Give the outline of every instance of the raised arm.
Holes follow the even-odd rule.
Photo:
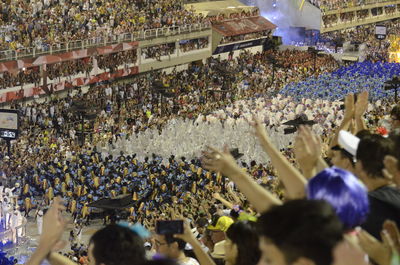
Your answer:
[[[359,95],[356,103],[355,104],[355,110],[354,114],[356,129],[356,133],[363,130],[367,130],[367,126],[363,118],[363,116],[367,110],[368,106],[368,98],[369,94],[368,91],[365,91],[360,94]]]
[[[346,96],[345,100],[345,104],[344,117],[342,122],[340,125],[337,129],[334,136],[331,141],[329,147],[331,148],[337,145],[338,145],[338,141],[339,133],[342,130],[348,130],[350,126],[353,119],[355,110],[354,101],[354,94],[351,93]]]
[[[252,125],[255,130],[255,134],[259,140],[264,150],[268,155],[271,160],[272,164],[277,171],[279,177],[282,181],[286,189],[287,193],[287,197],[291,199],[301,198],[305,197],[305,186],[307,182],[305,178],[288,160],[273,144],[266,132],[266,131],[262,124],[254,116]]]
[[[44,216],[43,221],[43,232],[40,238],[38,247],[32,255],[28,262],[25,264],[30,265],[40,265],[51,253],[55,246],[57,246],[60,242],[61,237],[64,231],[66,223],[62,216],[62,212],[65,208],[62,200],[56,196],[51,207]]]
[[[298,164],[303,174],[307,179],[311,178],[328,166],[322,158],[322,147],[320,138],[313,133],[309,127],[301,126],[299,130],[298,136],[296,138],[294,148],[295,157]]]
[[[220,201],[223,205],[230,209],[233,209],[233,203],[232,203],[225,199],[218,193],[214,193],[213,196],[216,200]]]
[[[193,249],[193,251],[196,257],[200,264],[201,265],[216,265],[212,258],[207,254],[203,248],[200,243],[195,237],[191,231],[189,224],[186,222],[184,225],[184,233],[182,234],[177,234],[173,237],[178,238],[183,240],[191,245]]]
[[[223,151],[219,151],[211,147],[208,151],[203,153],[202,163],[205,168],[212,171],[219,172],[223,175],[229,177],[236,185],[243,194],[247,197],[251,204],[255,207],[257,211],[261,213],[267,211],[271,207],[275,205],[280,205],[282,202],[268,191],[261,186],[249,175],[240,168],[237,164],[227,148]]]

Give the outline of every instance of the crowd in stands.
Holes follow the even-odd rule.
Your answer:
[[[53,44],[98,37],[109,37],[123,33],[148,29],[199,23],[205,22],[204,18],[184,9],[181,1],[162,1],[155,3],[145,1],[135,2],[124,0],[116,1],[111,3],[102,1],[62,1],[57,0],[43,1],[34,1],[27,3],[17,0],[13,0],[1,5],[2,35],[0,47],[4,49],[18,49],[26,47],[34,47],[40,50],[46,50]]]
[[[223,37],[221,41],[221,44],[225,44],[240,41],[254,39],[256,39],[264,37],[270,37],[271,35],[271,31],[263,31],[265,32],[261,32],[246,34],[240,35],[228,37]]]
[[[339,41],[340,43],[349,42],[356,44],[366,44],[366,48],[364,52],[366,59],[372,61],[387,61],[389,57],[388,53],[388,49],[391,44],[389,36],[383,40],[379,40],[375,38],[375,33],[376,23],[373,24],[364,25],[337,31],[335,31],[321,34],[320,41],[323,42],[328,42],[332,43],[332,47],[336,45],[333,43]],[[386,26],[386,30],[387,36],[400,34],[400,19],[393,19],[395,20],[386,21],[378,24]]]
[[[93,38],[111,39],[115,35],[131,32],[165,27],[190,25],[191,24],[216,22],[224,20],[260,15],[258,8],[248,11],[232,12],[228,14],[222,14],[206,17],[196,13],[191,9],[186,11],[182,1],[163,1],[155,3],[146,1],[134,2],[127,0],[121,0],[111,3],[100,1],[69,1],[58,0],[32,1],[28,3],[18,0],[11,0],[0,5],[1,27],[0,50],[17,50],[25,48],[34,48],[40,51],[48,51],[51,45],[59,45],[65,43]]]
[[[333,10],[337,10],[354,7],[384,2],[391,2],[388,0],[353,0],[341,1],[337,0],[333,1],[325,0],[308,0],[309,2],[318,7],[324,12]]]
[[[357,10],[359,11],[343,12],[342,12],[338,14],[333,14],[323,15],[322,18],[323,23],[324,27],[329,27],[342,23],[356,22],[362,20],[363,20],[369,16],[370,16],[369,10]],[[382,8],[384,7],[376,8],[372,9],[371,14],[373,16],[377,16],[382,15],[384,11],[386,15],[387,14],[392,14],[396,12],[396,6],[389,6],[389,7]]]
[[[259,264],[291,264],[299,261],[311,264],[341,265],[346,264],[367,265],[365,254],[378,265],[387,265],[396,259],[400,243],[398,228],[400,224],[399,153],[400,106],[396,106],[392,91],[383,90],[383,83],[400,72],[398,65],[384,62],[364,62],[341,68],[331,55],[316,56],[309,52],[285,50],[256,53],[242,52],[236,59],[209,58],[204,65],[192,64],[187,70],[170,72],[153,71],[124,82],[106,83],[91,87],[86,94],[80,90],[71,92],[63,100],[53,96],[42,104],[14,105],[21,112],[21,135],[12,145],[11,155],[6,155],[7,144],[1,144],[0,175],[11,181],[19,197],[18,204],[28,217],[33,208],[50,207],[45,215],[39,246],[26,264],[35,265],[47,259],[58,264],[73,264],[68,258],[79,264],[167,264],[214,265],[223,259],[230,265]],[[132,204],[121,211],[103,213],[105,226],[92,236],[87,246],[72,245],[72,252],[65,256],[58,254],[58,244],[67,223],[59,213],[67,211],[77,223],[89,225],[96,214],[90,204],[102,198],[119,198],[120,194],[132,198]],[[161,232],[157,220],[185,220],[181,233]],[[157,58],[175,52],[175,44],[144,49],[145,58]],[[111,61],[121,59],[117,53],[96,58],[100,67],[112,69]],[[83,104],[93,116],[86,120],[76,111]],[[348,242],[348,238],[359,241],[358,249]],[[287,121],[292,121],[292,127],[283,127]],[[369,246],[376,246],[381,251],[372,251]],[[137,60],[134,52],[129,60]],[[312,123],[311,129],[302,125]],[[149,3],[138,2],[139,7]]]
[[[142,48],[142,56],[146,59],[155,59],[159,61],[162,61],[161,57],[164,56],[170,56],[175,53],[176,49],[176,47],[175,43],[168,43],[164,44],[161,44],[144,48]]]
[[[83,127],[91,132],[92,138],[91,145],[96,146],[100,142],[99,153],[102,145],[108,147],[118,136],[123,137],[144,131],[149,128],[161,128],[169,120],[178,116],[194,119],[199,113],[208,113],[227,105],[234,99],[265,93],[265,91],[274,91],[290,81],[297,81],[314,74],[311,65],[307,63],[311,55],[305,52],[286,52],[278,52],[277,61],[291,71],[281,68],[276,69],[275,80],[266,77],[266,73],[272,73],[272,66],[264,59],[272,53],[267,53],[254,55],[244,54],[235,61],[211,61],[209,65],[194,67],[186,71],[168,74],[152,73],[145,77],[138,78],[128,84],[120,84],[113,86],[106,85],[92,88],[87,94],[78,93],[63,100],[55,100],[41,104],[26,106],[21,109],[23,114],[21,135],[18,141],[14,146],[12,155],[13,159],[3,165],[2,171],[7,175],[19,176],[38,163],[61,161],[66,154],[80,154],[79,138],[82,127],[79,116],[74,113],[71,108],[74,101],[85,100],[89,106],[98,106],[101,112],[92,124],[86,122]],[[211,88],[221,88],[224,82],[221,78],[220,67],[234,70],[237,74],[233,88],[239,89],[239,93],[227,92],[231,94],[223,96],[219,93],[207,92]],[[162,110],[159,104],[159,96],[151,90],[151,83],[154,78],[161,80],[168,91],[176,94],[175,98],[167,99],[168,103]],[[316,72],[321,73],[336,68],[336,64],[331,57],[318,58]],[[52,187],[54,192],[54,179],[50,178],[46,180],[49,186],[39,192],[48,192],[48,188]],[[29,205],[35,199],[30,196],[25,196],[30,199]],[[54,153],[55,149],[60,150],[56,157]],[[2,145],[2,150],[6,151],[6,146]],[[21,201],[21,208],[26,202]],[[36,158],[28,158],[34,154]],[[21,188],[26,183],[20,183]],[[3,156],[4,161],[9,159]]]
[[[91,58],[82,58],[84,59],[73,60],[59,63],[51,64],[46,66],[47,75],[50,80],[53,80],[57,78],[64,77],[68,77],[82,73],[86,74],[88,77],[93,68],[93,64]]]
[[[63,77],[67,77],[70,81],[74,75],[83,74],[88,77],[93,69],[93,57],[87,57],[82,59],[66,61],[58,63],[48,64],[45,69],[47,77],[51,80],[58,80]],[[38,66],[25,69],[17,70],[17,73],[11,73],[7,71],[0,73],[0,88],[4,89],[12,87],[21,86],[28,84],[33,84],[37,87],[42,79],[39,66]],[[117,53],[96,56],[97,64],[98,68],[105,71],[115,71],[119,67],[123,65],[136,64],[137,62],[137,49],[125,51]]]
[[[4,72],[0,73],[0,87],[1,89],[5,89],[10,87],[21,86],[26,83],[37,83],[40,79],[40,74],[39,67],[32,67],[34,68],[30,68],[22,70],[17,73]]]
[[[207,48],[209,45],[209,39],[208,37],[204,37],[202,38],[187,40],[183,40],[179,42],[181,52],[185,52]]]
[[[98,68],[103,70],[113,72],[120,66],[124,64],[136,64],[137,60],[137,49],[133,49],[131,50],[115,53],[104,55],[96,56]]]

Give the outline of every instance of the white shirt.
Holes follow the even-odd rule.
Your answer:
[[[188,257],[183,261],[178,261],[178,264],[181,265],[200,265],[199,263],[196,259],[189,257]]]

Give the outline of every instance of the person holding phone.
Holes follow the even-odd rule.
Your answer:
[[[167,258],[174,260],[180,265],[200,265],[196,259],[186,256],[184,251],[187,244],[184,240],[174,236],[175,235],[184,234],[184,224],[183,220],[171,220],[169,221],[157,221],[156,228],[157,235],[155,237],[155,245],[157,253],[161,254]]]
[[[184,251],[187,243],[181,239],[176,238],[173,234],[167,234],[163,235],[157,234],[155,238],[155,245],[157,253],[161,254],[167,258],[174,260],[180,265],[200,265],[196,259],[186,256]]]

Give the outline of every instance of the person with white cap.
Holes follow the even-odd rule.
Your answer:
[[[400,190],[392,186],[392,181],[384,176],[383,171],[385,167],[384,162],[385,157],[389,155],[394,155],[395,151],[393,141],[389,138],[385,138],[380,135],[367,135],[360,139],[354,136],[353,137],[341,132],[345,137],[339,138],[344,149],[348,152],[355,155],[355,165],[354,167],[356,175],[366,186],[368,190],[368,196],[370,203],[370,213],[366,221],[361,227],[375,237],[380,239],[382,226],[386,220],[392,220],[400,227]]]

